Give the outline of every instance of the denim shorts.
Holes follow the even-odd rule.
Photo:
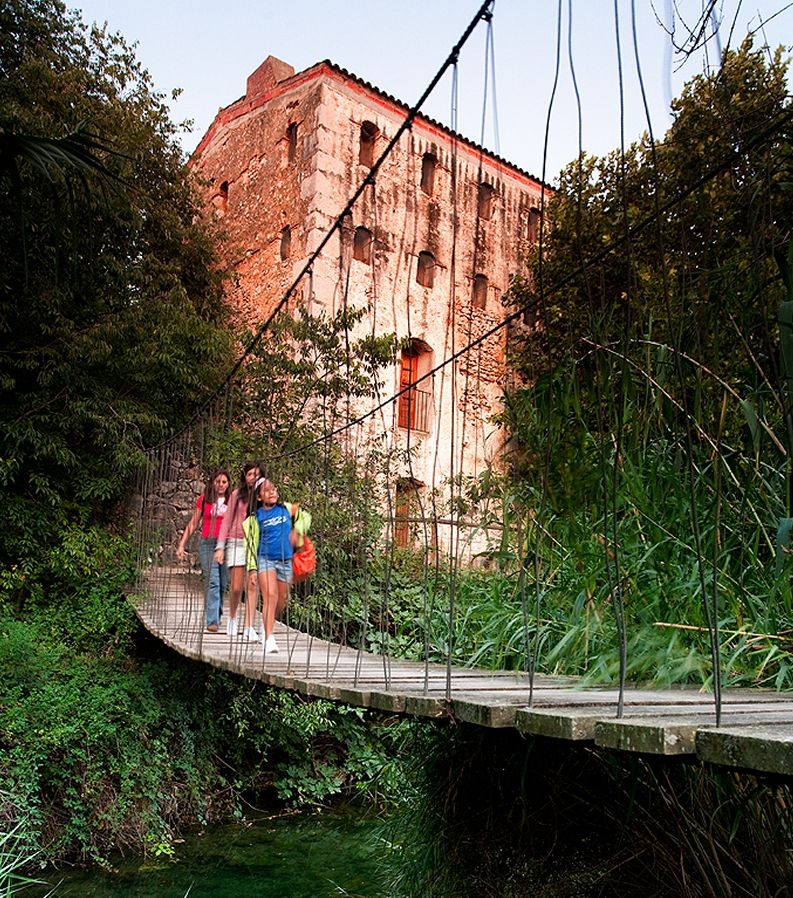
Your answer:
[[[258,570],[260,573],[272,570],[276,571],[276,580],[290,584],[293,582],[293,572],[291,559],[287,561],[275,560],[259,557],[258,562]]]

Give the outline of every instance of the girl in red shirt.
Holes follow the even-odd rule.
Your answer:
[[[208,632],[217,632],[222,610],[222,601],[228,582],[228,570],[225,564],[217,562],[214,556],[218,536],[227,508],[230,479],[228,472],[224,469],[216,469],[208,480],[203,493],[197,497],[195,509],[180,539],[176,553],[178,559],[183,561],[188,540],[201,523],[201,535],[199,543],[199,557],[204,578],[205,590],[205,621]]]

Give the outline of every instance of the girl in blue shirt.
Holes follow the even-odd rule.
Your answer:
[[[256,483],[256,494],[261,504],[256,514],[259,529],[258,562],[258,579],[262,600],[262,613],[264,625],[264,654],[274,654],[280,651],[273,634],[274,624],[277,612],[286,606],[293,577],[292,560],[295,537],[290,512],[279,500],[278,488],[268,479],[260,478]]]

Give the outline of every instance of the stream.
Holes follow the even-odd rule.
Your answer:
[[[25,898],[42,898],[55,886],[53,898],[76,896],[83,898],[226,898],[328,898],[339,895],[354,898],[386,898],[385,885],[381,880],[378,859],[388,847],[380,841],[381,821],[353,812],[336,810],[273,816],[208,829],[177,844],[175,858],[113,858],[113,872],[99,869],[49,872],[41,876],[49,885],[25,889],[19,894]]]

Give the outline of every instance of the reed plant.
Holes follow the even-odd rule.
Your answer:
[[[34,866],[38,852],[30,844],[27,838],[26,828],[22,822],[14,819],[13,804],[11,797],[0,792],[0,808],[2,808],[2,827],[0,831],[0,897],[7,898],[22,894],[27,887],[35,885],[43,885],[41,881],[30,876],[29,872]],[[56,890],[53,889],[46,894],[46,898]]]
[[[520,436],[521,463],[501,477],[492,473],[469,485],[468,509],[487,509],[486,515],[466,515],[468,528],[482,532],[496,525],[501,536],[468,567],[450,565],[440,558],[422,568],[415,560],[430,552],[369,556],[363,568],[313,583],[315,607],[323,610],[313,623],[366,648],[412,657],[505,669],[528,669],[581,676],[588,682],[614,682],[620,675],[621,639],[624,643],[628,679],[660,686],[687,683],[713,689],[715,675],[727,686],[793,687],[793,604],[786,507],[788,463],[771,434],[773,421],[750,415],[742,404],[733,411],[733,446],[703,433],[701,440],[689,443],[670,426],[654,391],[642,396],[639,382],[633,385],[619,452],[582,397],[574,369],[514,401],[514,429]],[[713,638],[717,639],[719,668],[714,662]],[[656,383],[660,373],[642,379]]]
[[[681,471],[671,462],[649,451],[637,460],[624,453],[621,462],[624,483],[616,519],[593,506],[536,515],[541,499],[530,493],[523,498],[526,520],[523,545],[514,547],[512,562],[505,570],[468,571],[458,575],[455,591],[457,609],[452,619],[441,601],[436,599],[429,643],[454,647],[455,660],[505,669],[528,668],[530,664],[549,673],[574,674],[599,682],[615,680],[619,669],[618,632],[612,605],[613,592],[619,587],[623,599],[629,679],[662,685],[693,682],[708,688],[712,683],[707,605],[716,601],[723,679],[727,684],[790,687],[793,622],[787,559],[780,574],[776,571],[774,538],[767,523],[781,516],[769,499],[768,474],[761,480],[742,477],[740,490],[722,495],[719,526],[701,526],[699,551],[693,544],[689,528],[690,494]],[[704,508],[714,503],[706,471],[695,478],[695,495]],[[441,636],[452,620],[454,628],[451,638]],[[784,474],[774,471],[778,487]]]
[[[611,598],[618,585],[623,597],[628,679],[658,686],[689,683],[712,688],[713,665],[709,650],[708,603],[717,603],[722,682],[729,686],[793,687],[793,618],[788,555],[778,571],[775,522],[783,514],[778,500],[785,471],[755,470],[739,459],[730,460],[740,486],[722,493],[718,525],[701,525],[699,550],[694,546],[690,530],[690,491],[673,446],[655,444],[636,457],[623,453],[621,464],[623,483],[617,515],[606,515],[596,503],[540,512],[542,498],[529,487],[513,497],[510,513],[523,515],[523,526],[508,525],[509,540],[480,557],[476,566],[451,573],[444,567],[429,575],[381,557],[366,569],[329,578],[318,577],[303,603],[298,595],[293,613],[302,614],[310,627],[369,649],[410,657],[480,666],[582,676],[588,682],[614,682],[619,675],[619,637]],[[707,463],[695,475],[695,497],[702,508],[713,507],[714,499]],[[616,573],[615,545],[619,552],[619,578]],[[454,612],[449,607],[453,586]]]

